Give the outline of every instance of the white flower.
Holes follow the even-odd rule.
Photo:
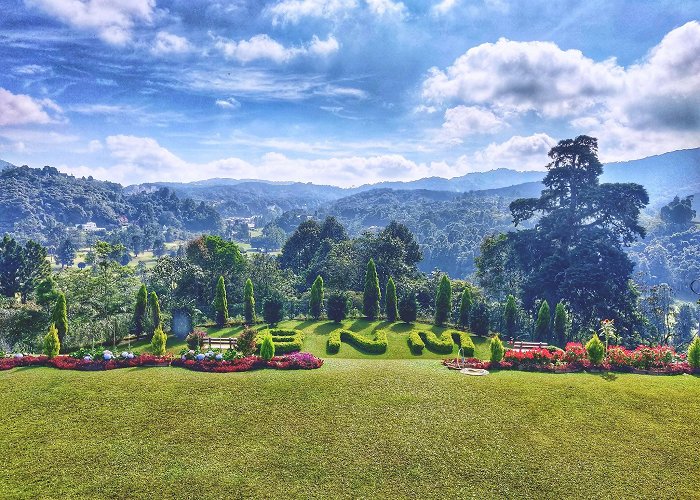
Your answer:
[[[14,353],[14,358],[20,359],[24,357],[22,353],[16,353],[15,355]]]
[[[84,356],[83,360],[88,361],[88,362],[93,360],[92,356],[88,355]]]
[[[111,360],[112,358],[112,353],[109,351],[104,351],[103,355],[103,359],[107,361]]]
[[[205,356],[204,354],[200,353],[196,355],[196,359],[199,361],[200,361],[204,360]]]
[[[194,350],[190,350],[189,349],[188,354],[193,355],[195,354],[195,351]]]
[[[125,351],[121,353],[121,357],[123,358],[127,358],[129,353]]]
[[[127,357],[128,359],[132,359],[134,358],[134,354],[130,352],[131,353],[127,353]]]
[[[215,359],[219,361],[221,361],[223,359],[223,355],[219,353],[220,354],[216,354]]]

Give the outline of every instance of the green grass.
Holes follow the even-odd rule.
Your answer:
[[[548,374],[497,371],[485,377],[468,377],[443,368],[435,359],[375,359],[328,359],[320,370],[285,372],[270,370],[228,374],[197,373],[175,368],[122,369],[109,372],[75,372],[41,368],[22,368],[0,373],[3,408],[0,412],[0,498],[310,498],[505,498],[697,498],[700,467],[696,452],[700,447],[700,379],[691,376],[659,377],[638,375]]]

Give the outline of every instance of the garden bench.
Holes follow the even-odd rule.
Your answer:
[[[546,348],[548,344],[543,342],[531,342],[515,340],[511,339],[511,342],[513,346],[513,349],[521,352],[539,348]]]
[[[235,349],[237,345],[237,338],[213,338],[206,335],[203,339],[203,344],[210,348],[222,348]]]

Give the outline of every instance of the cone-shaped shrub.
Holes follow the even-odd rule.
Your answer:
[[[503,358],[505,350],[503,344],[498,335],[496,335],[491,338],[490,343],[490,361],[493,363],[499,363]]]
[[[58,332],[59,340],[60,342],[64,342],[68,329],[67,308],[65,295],[61,292],[59,292],[57,298],[54,308],[52,312],[51,321],[55,326]]]
[[[386,289],[386,315],[387,321],[392,322],[397,321],[398,313],[398,308],[396,291],[396,287],[392,277],[390,277],[387,284]]]
[[[506,303],[504,310],[504,323],[505,333],[508,338],[512,338],[516,337],[517,321],[517,308],[514,295],[508,295]]]
[[[693,340],[690,344],[688,349],[687,358],[688,362],[692,368],[696,369],[700,369],[700,336],[696,335]]]
[[[260,349],[260,354],[262,358],[268,361],[274,357],[275,349],[272,337],[270,334],[264,336]]]
[[[253,284],[250,278],[245,282],[244,293],[244,316],[246,324],[250,325],[254,324],[256,320],[255,305],[254,292],[253,288]]]
[[[155,291],[152,291],[149,296],[149,307],[150,311],[151,327],[155,334],[156,329],[160,328],[162,322],[161,315],[161,311],[158,297]]]
[[[556,305],[553,329],[553,334],[554,340],[558,345],[563,347],[566,343],[566,332],[568,320],[568,316],[564,304],[560,302]]]
[[[417,317],[417,304],[416,297],[415,293],[411,292],[403,296],[399,304],[399,315],[401,320],[406,323],[411,323],[415,321]]]
[[[138,338],[144,333],[146,326],[146,318],[148,295],[146,285],[142,284],[137,293],[133,319],[133,332]]]
[[[436,325],[440,326],[444,324],[449,317],[451,307],[452,291],[451,283],[447,275],[443,275],[439,283],[437,293],[436,291],[435,306],[435,316],[434,321]]]
[[[344,293],[334,293],[329,296],[327,306],[327,317],[337,323],[341,322],[347,317],[348,303],[348,296]]]
[[[47,357],[52,358],[58,355],[60,351],[60,342],[57,329],[54,323],[52,323],[49,328],[47,333],[43,340],[43,352]]]
[[[218,327],[222,327],[225,326],[228,320],[228,308],[226,290],[223,276],[220,277],[217,283],[216,292],[214,300],[215,320]]]
[[[542,342],[549,342],[550,338],[550,327],[551,317],[550,308],[548,303],[545,299],[542,303],[538,312],[535,328],[535,340]]]
[[[586,344],[586,351],[587,351],[589,360],[592,364],[597,365],[601,364],[605,356],[605,346],[596,333],[594,333],[590,340]]]
[[[458,326],[465,328],[469,328],[470,322],[470,317],[472,305],[472,298],[470,289],[467,286],[462,293],[461,298],[458,318],[457,322]]]
[[[166,351],[167,336],[162,329],[161,325],[158,325],[155,329],[153,334],[151,343],[152,349],[153,354],[160,356],[164,355]]]
[[[310,309],[310,314],[313,319],[317,320],[321,317],[322,313],[323,305],[324,285],[323,278],[319,275],[315,280],[311,288],[309,307]]]
[[[370,320],[374,320],[379,316],[380,310],[381,289],[380,291],[379,281],[374,261],[371,257],[367,265],[363,298],[363,314]]]

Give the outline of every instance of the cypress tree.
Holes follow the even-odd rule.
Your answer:
[[[146,285],[142,284],[137,294],[133,320],[133,332],[138,338],[144,333],[145,329],[147,306],[148,297]]]
[[[435,323],[437,326],[441,326],[446,322],[449,317],[451,306],[452,292],[451,283],[447,275],[443,275],[441,279],[436,293],[435,306]]]
[[[386,289],[386,315],[387,321],[392,322],[396,322],[398,315],[398,308],[396,292],[396,287],[392,277],[390,277],[387,284]]]
[[[223,276],[220,277],[217,283],[216,292],[214,300],[215,319],[218,327],[224,327],[228,320],[228,308],[226,290]]]
[[[254,292],[253,288],[253,284],[250,278],[248,278],[245,284],[244,291],[244,316],[246,324],[250,325],[254,324],[256,320],[255,305]]]
[[[470,323],[470,317],[472,305],[472,298],[470,289],[466,287],[463,292],[461,298],[460,304],[458,322],[457,320],[458,325],[464,328],[468,328]]]
[[[59,291],[54,308],[52,312],[51,321],[55,326],[58,333],[59,340],[62,344],[65,340],[68,329],[67,308],[65,294]]]
[[[154,332],[161,327],[161,311],[159,303],[159,300],[155,291],[152,291],[149,296],[149,304],[151,324],[152,331]]]
[[[517,308],[514,295],[508,295],[506,303],[504,310],[504,326],[507,337],[511,338],[515,338],[516,334],[517,322]]]
[[[315,280],[311,287],[310,306],[310,314],[313,318],[317,320],[321,317],[323,308],[323,304],[324,286],[323,278],[319,275]]]
[[[415,293],[411,292],[403,296],[399,304],[399,315],[402,321],[406,323],[411,323],[415,321],[417,317],[417,304],[416,297]]]
[[[568,316],[565,308],[563,303],[559,302],[556,306],[555,311],[555,315],[553,329],[553,336],[558,345],[563,347],[566,342],[566,331],[568,320]]]
[[[266,334],[263,338],[260,349],[260,355],[264,360],[268,361],[274,357],[275,351],[274,343],[270,334]]]
[[[535,340],[542,342],[549,342],[550,338],[550,329],[551,315],[549,306],[547,301],[545,299],[542,303],[538,312],[535,328]]]
[[[374,320],[379,316],[380,310],[381,290],[374,260],[371,257],[367,265],[363,298],[363,314],[370,320]]]
[[[60,351],[60,342],[57,329],[54,323],[51,323],[48,331],[43,341],[43,352],[47,357],[52,358],[58,355]]]

